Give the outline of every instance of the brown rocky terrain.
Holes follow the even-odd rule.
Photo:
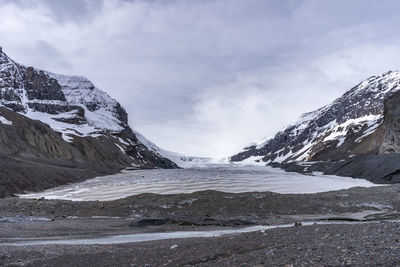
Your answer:
[[[2,171],[0,173],[0,198],[15,193],[20,193],[26,190],[40,190],[62,184],[81,180],[99,175],[116,172],[122,168],[130,165],[131,160],[118,151],[117,148],[105,150],[103,144],[97,144],[93,142],[90,146],[85,144],[89,141],[83,138],[76,140],[74,145],[67,142],[56,132],[47,125],[39,121],[32,120],[28,118],[3,107],[0,107],[0,115],[13,123],[10,125],[0,123],[0,155],[1,159],[0,163]],[[86,151],[78,146],[85,146]],[[98,149],[102,153],[96,153]]]

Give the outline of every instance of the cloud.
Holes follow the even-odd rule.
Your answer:
[[[103,0],[67,0],[69,1],[61,0],[1,0],[0,4],[11,4],[15,5],[20,9],[26,10],[31,9],[36,9],[41,8],[46,10],[46,14],[50,17],[56,22],[81,21],[91,19],[93,15],[99,11],[103,4]]]
[[[398,67],[400,56],[399,46],[400,38],[395,27],[400,21],[396,13],[400,5],[398,1],[327,1],[309,0],[302,1],[230,0],[176,0],[172,1],[118,0],[52,1],[48,0],[26,1],[0,0],[0,40],[4,50],[18,62],[60,73],[84,75],[123,104],[128,110],[132,126],[162,147],[187,154],[207,156],[229,156],[249,143],[271,135],[298,117],[302,113],[328,103],[363,79]]]

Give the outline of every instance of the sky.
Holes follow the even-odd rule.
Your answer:
[[[244,146],[271,136],[298,118],[301,113],[310,111],[329,103],[366,78],[400,68],[399,0],[326,0],[133,0],[0,0],[0,45],[9,56],[19,63],[62,74],[82,75],[88,78],[99,88],[105,91],[122,104],[128,112],[131,126],[162,148],[192,156],[226,157],[239,152]]]

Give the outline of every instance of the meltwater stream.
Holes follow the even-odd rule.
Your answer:
[[[90,237],[84,236],[71,236],[67,237],[63,236],[58,237],[30,238],[10,238],[0,239],[0,247],[5,246],[24,246],[47,245],[97,245],[114,244],[133,243],[149,241],[153,241],[171,239],[194,238],[208,238],[245,233],[260,231],[265,231],[274,229],[294,227],[293,224],[285,224],[281,225],[273,225],[269,226],[261,225],[241,228],[222,230],[198,231],[184,231],[170,232],[154,233],[132,234]],[[322,222],[302,222],[302,226],[317,225],[348,224],[380,223],[376,221],[370,222],[334,222],[330,221]]]
[[[344,189],[358,186],[365,187],[375,186],[370,182],[363,179],[355,179],[346,177],[330,176],[317,174],[313,175],[304,175],[296,173],[285,172],[281,170],[263,166],[254,167],[220,166],[221,167],[205,168],[177,169],[168,170],[164,169],[127,171],[117,174],[99,177],[82,182],[63,186],[38,193],[21,195],[20,197],[29,198],[64,199],[78,201],[100,200],[101,201],[118,199],[133,195],[144,193],[170,194],[187,193],[206,190],[215,190],[232,193],[269,191],[279,193],[313,193]]]

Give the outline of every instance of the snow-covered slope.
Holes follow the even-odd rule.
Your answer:
[[[94,84],[84,77],[60,75],[30,67],[26,67],[13,61],[0,49],[0,106],[5,106],[29,118],[42,121],[61,134],[64,140],[76,146],[79,138],[94,138],[100,140],[97,144],[107,142],[112,144],[131,161],[134,166],[141,167],[175,167],[175,164],[149,149],[139,141],[132,130],[128,125],[128,117],[126,112],[117,101],[101,90],[94,86]],[[86,144],[78,146],[87,154]],[[100,150],[96,148],[97,154],[103,154]],[[115,149],[110,146],[101,149]]]
[[[310,161],[339,160],[357,155],[379,152],[379,144],[377,139],[381,138],[381,132],[384,115],[384,100],[400,89],[400,71],[391,71],[381,75],[371,77],[354,87],[332,103],[317,110],[302,115],[298,121],[279,132],[273,137],[261,143],[249,145],[241,152],[231,157],[231,161],[237,162],[250,160],[256,164],[299,162]]]
[[[138,140],[151,150],[163,157],[170,159],[180,167],[183,168],[190,168],[207,167],[219,165],[224,164],[229,164],[229,158],[218,158],[198,157],[188,156],[174,152],[168,151],[161,148],[146,138],[141,134],[135,131],[136,137],[137,135]]]
[[[125,112],[116,101],[104,92],[95,87],[89,80],[83,77],[58,75],[17,64],[3,53],[0,53],[0,103],[31,118],[40,120],[49,124],[52,128],[61,131],[67,141],[71,140],[67,134],[84,136],[91,135],[103,130],[108,130],[116,132],[121,131],[127,122],[120,118],[126,116]]]

